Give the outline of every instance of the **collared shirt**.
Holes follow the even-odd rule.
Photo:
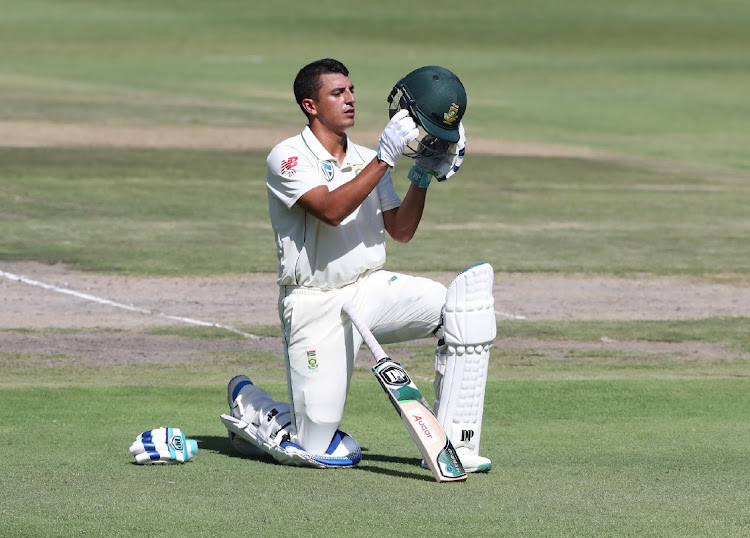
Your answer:
[[[325,149],[309,128],[305,127],[301,134],[279,143],[268,156],[266,180],[270,218],[275,236],[279,266],[279,286],[297,286],[321,289],[337,288],[353,282],[369,271],[381,268],[385,262],[385,232],[382,213],[400,206],[401,201],[392,185],[390,172],[385,173],[378,184],[359,207],[338,226],[329,226],[306,212],[296,204],[298,199],[313,188],[323,186],[333,190],[354,178],[376,156],[376,152],[348,140],[346,156],[343,165]]]

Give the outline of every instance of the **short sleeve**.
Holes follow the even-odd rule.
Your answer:
[[[281,144],[273,149],[267,159],[267,174],[266,181],[269,191],[290,209],[296,203],[298,199],[313,188],[326,184],[315,165],[309,156],[304,154],[292,146]]]
[[[381,209],[384,212],[397,207],[401,206],[401,199],[397,194],[392,183],[390,170],[388,170],[377,184],[377,192],[379,197]]]

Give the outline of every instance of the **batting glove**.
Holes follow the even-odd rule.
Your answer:
[[[395,162],[402,153],[407,144],[415,139],[419,134],[419,129],[407,109],[402,109],[392,117],[382,133],[379,142],[377,156],[379,160],[385,162],[391,167],[395,166]]]
[[[459,126],[459,141],[451,145],[442,140],[427,136],[420,145],[420,150],[415,159],[415,164],[410,170],[408,174],[410,181],[419,187],[424,188],[428,187],[433,176],[439,181],[445,181],[457,172],[464,158],[466,142],[465,132],[462,123]]]
[[[186,438],[185,434],[178,428],[162,427],[147,431],[139,435],[129,449],[138,464],[183,463],[194,457],[199,449],[195,440]]]

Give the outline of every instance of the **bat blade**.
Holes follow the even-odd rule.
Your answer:
[[[389,358],[357,311],[353,303],[347,301],[342,307],[342,311],[347,314],[377,361],[372,370],[420,451],[426,464],[437,482],[460,481],[465,480],[467,476],[453,445],[421,393],[402,366]]]
[[[438,482],[457,481],[465,480],[467,475],[454,448],[442,426],[435,416],[419,390],[401,365],[386,357],[378,362],[373,368],[373,372],[380,383],[420,451],[426,464]]]

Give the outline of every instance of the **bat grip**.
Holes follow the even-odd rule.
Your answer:
[[[377,341],[367,325],[362,318],[361,318],[354,305],[351,301],[347,301],[342,306],[342,311],[345,312],[362,337],[365,343],[377,361],[389,358],[386,353]]]

